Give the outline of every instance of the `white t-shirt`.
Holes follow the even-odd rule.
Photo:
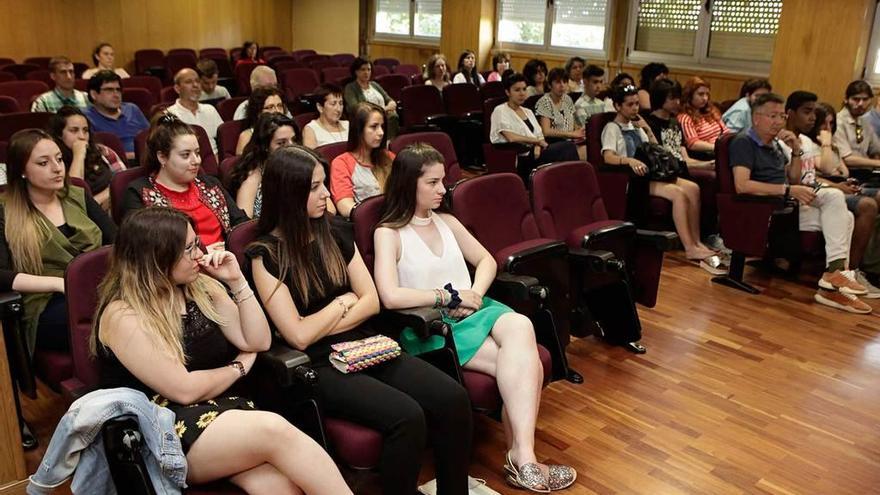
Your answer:
[[[467,79],[463,73],[459,72],[454,76],[453,80],[453,84],[468,83]],[[482,85],[486,82],[481,74],[477,73],[478,84]]]
[[[633,157],[627,151],[626,143],[622,131],[629,131],[636,130],[642,142],[648,142],[649,138],[643,129],[635,127],[630,121],[620,125],[614,122],[609,122],[603,130],[601,135],[602,151],[609,150],[613,151],[621,157]]]
[[[196,112],[194,113],[181,105],[179,98],[174,105],[170,106],[167,110],[175,115],[182,121],[187,124],[201,126],[206,132],[210,140],[213,151],[217,153],[216,137],[218,128],[223,122],[223,121],[216,109],[212,105],[200,103]]]
[[[817,172],[822,154],[821,147],[814,142],[807,135],[801,134],[799,136],[801,148],[804,153],[801,159],[801,184],[811,185],[817,182]],[[792,151],[790,147],[779,139],[778,142],[788,161],[791,159]]]
[[[200,101],[217,100],[222,99],[226,99],[230,98],[230,94],[227,88],[219,84],[215,86],[214,91],[210,93],[202,92],[200,97]]]

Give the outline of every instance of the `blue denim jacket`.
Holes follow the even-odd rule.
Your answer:
[[[174,430],[175,416],[173,412],[150,401],[142,392],[128,388],[95,390],[75,401],[59,422],[37,472],[32,475],[26,492],[30,495],[47,494],[73,476],[71,488],[74,493],[92,493],[117,494],[105,455],[101,433],[104,423],[112,419],[123,417],[133,417],[137,420],[143,440],[141,451],[149,475],[157,494],[179,494],[185,486],[187,465],[180,441]]]

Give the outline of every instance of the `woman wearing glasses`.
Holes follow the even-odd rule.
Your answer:
[[[246,115],[243,124],[244,130],[240,133],[236,148],[236,155],[241,155],[249,142],[253,134],[255,126],[260,115],[267,113],[287,114],[287,108],[280,91],[274,87],[267,87],[254,90],[248,101]]]
[[[149,206],[163,206],[176,209],[188,215],[193,220],[195,231],[209,251],[223,249],[226,236],[233,226],[248,220],[247,214],[241,210],[215,177],[199,173],[201,161],[197,137],[191,128],[171,114],[166,113],[156,117],[147,141],[147,154],[146,165],[150,175],[131,181],[124,194],[122,207],[125,212]]]
[[[689,154],[694,158],[701,160],[709,160],[714,159],[714,151],[715,141],[723,134],[729,132],[722,119],[721,113],[715,104],[710,101],[710,84],[698,77],[693,77],[685,83],[682,91],[683,111],[676,116],[682,128]]]

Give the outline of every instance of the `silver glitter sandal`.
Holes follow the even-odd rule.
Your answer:
[[[512,486],[538,493],[547,493],[551,492],[548,481],[537,463],[527,463],[522,465],[517,468],[513,463],[508,450],[504,467],[507,473],[506,481]]]

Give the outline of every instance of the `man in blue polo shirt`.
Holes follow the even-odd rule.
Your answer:
[[[131,103],[122,101],[121,77],[110,70],[103,70],[98,72],[89,79],[88,84],[89,95],[93,103],[85,112],[90,124],[90,131],[95,132],[107,132],[112,133],[119,137],[125,148],[127,159],[134,159],[134,139],[137,134],[149,127],[149,123],[137,106]]]
[[[796,134],[785,128],[786,116],[783,99],[774,93],[758,96],[752,104],[752,127],[739,133],[730,144],[730,161],[737,193],[755,195],[775,195],[791,197],[799,202],[799,230],[804,231],[821,231],[825,241],[826,270],[818,282],[820,290],[813,297],[819,303],[854,313],[870,313],[873,309],[855,296],[867,294],[866,288],[855,280],[855,273],[847,267],[853,227],[853,216],[847,209],[843,191],[830,187],[811,187],[801,183],[802,158],[804,151]]]

